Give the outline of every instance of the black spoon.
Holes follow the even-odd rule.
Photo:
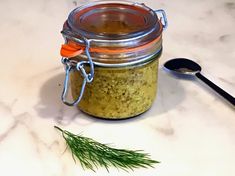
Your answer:
[[[177,58],[168,61],[164,64],[164,68],[168,71],[172,73],[179,74],[190,75],[195,76],[201,80],[209,86],[219,94],[227,100],[234,106],[235,106],[235,98],[231,95],[225,91],[209,80],[200,73],[201,71],[201,66],[199,65],[195,62],[191,60],[183,58]]]

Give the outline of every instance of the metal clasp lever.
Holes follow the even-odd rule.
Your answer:
[[[83,38],[86,45],[85,52],[87,56],[88,61],[82,61],[78,62],[73,60],[71,60],[65,57],[62,58],[62,62],[65,66],[65,70],[66,74],[65,77],[63,90],[61,98],[64,104],[68,105],[69,106],[74,106],[78,104],[81,100],[85,89],[86,83],[90,83],[93,81],[94,73],[94,64],[90,55],[89,48],[90,50],[90,41],[85,38]],[[70,77],[70,72],[72,71],[75,70],[79,71],[82,77],[83,77],[83,81],[79,96],[77,98],[74,102],[68,102],[66,99],[68,92],[69,83]],[[85,65],[89,65],[90,67],[90,73],[87,74],[85,69],[84,66]]]
[[[77,62],[75,67],[74,62],[72,62],[67,58],[62,58],[62,62],[65,66],[65,73],[66,71],[65,77],[63,90],[61,98],[64,104],[68,105],[69,106],[74,106],[78,104],[81,100],[84,93],[85,88],[86,84],[92,82],[93,78],[90,73],[88,75],[86,72],[84,68],[84,65],[87,64],[89,65],[89,63],[90,62],[86,61]],[[79,95],[75,101],[73,102],[68,102],[66,99],[68,91],[70,76],[70,72],[74,70],[76,70],[80,72],[83,78],[83,81],[81,89]]]
[[[62,62],[65,66],[65,73],[66,71],[65,77],[63,90],[61,98],[64,104],[68,105],[69,106],[74,106],[78,104],[81,100],[84,92],[88,77],[88,76],[83,74],[85,74],[85,71],[82,65],[78,63],[76,67],[70,62],[68,58],[62,58]],[[68,91],[70,76],[70,72],[76,68],[76,69],[79,68],[83,68],[80,70],[84,70],[82,71],[81,72],[82,76],[84,77],[82,85],[79,96],[74,102],[68,102],[66,99]]]
[[[157,10],[155,10],[155,12],[160,20],[163,26],[163,30],[164,30],[168,27],[168,23],[165,11],[161,9]]]

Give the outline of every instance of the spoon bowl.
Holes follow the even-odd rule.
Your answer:
[[[170,60],[165,63],[164,66],[164,67],[167,71],[172,72],[179,74],[195,75],[197,73],[201,71],[201,66],[195,62],[191,60],[184,58],[176,58],[171,60]]]

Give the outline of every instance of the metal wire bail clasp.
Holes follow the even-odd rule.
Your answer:
[[[88,40],[84,40],[86,44],[86,48],[85,50],[88,60],[89,61],[82,61],[78,62],[64,57],[62,58],[62,62],[65,66],[65,77],[63,90],[61,98],[64,104],[68,105],[69,106],[74,106],[78,104],[81,100],[85,89],[86,83],[91,83],[93,79],[94,75],[94,64],[92,60],[89,52],[90,44]],[[72,71],[75,70],[79,71],[82,77],[83,77],[83,81],[79,96],[77,98],[74,102],[68,102],[66,99],[68,92],[69,83],[70,77],[70,72]],[[89,65],[90,67],[90,73],[87,74],[85,69],[84,66],[85,65]]]
[[[157,15],[159,18],[163,26],[164,31],[168,26],[168,23],[165,11],[161,9],[157,10],[154,10]]]

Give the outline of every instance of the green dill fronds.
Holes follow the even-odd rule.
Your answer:
[[[105,144],[100,143],[90,138],[84,137],[80,135],[76,135],[68,131],[62,129],[56,126],[53,126],[57,129],[62,132],[63,137],[65,140],[69,149],[71,150],[74,161],[79,160],[83,168],[90,169],[94,171],[100,167],[105,167],[108,172],[108,168],[112,166],[122,169],[126,171],[131,170],[142,167],[142,168],[153,167],[153,164],[160,162],[153,160],[149,158],[149,155],[140,150],[129,150],[112,148]]]

